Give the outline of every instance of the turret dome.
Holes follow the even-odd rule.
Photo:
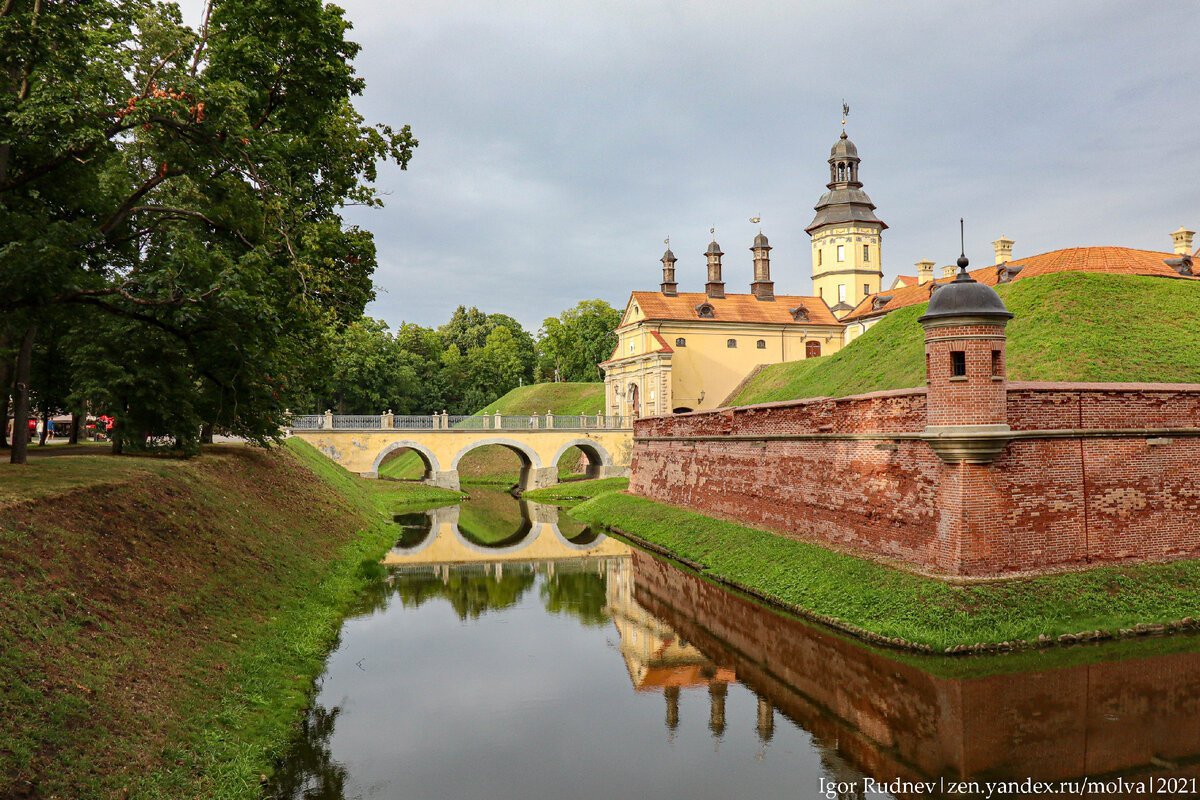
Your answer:
[[[857,148],[853,142],[849,140],[844,130],[843,130],[838,140],[831,149],[831,157],[835,158],[842,157],[851,157],[858,158],[858,153]]]
[[[937,286],[929,301],[927,312],[917,320],[923,324],[930,321],[955,317],[971,317],[998,320],[1007,320],[1014,316],[1005,306],[1002,299],[994,289],[975,280],[966,272],[967,260],[964,256],[958,260],[960,271],[954,280]]]

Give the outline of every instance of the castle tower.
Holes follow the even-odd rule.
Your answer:
[[[755,238],[751,250],[753,254],[754,270],[754,280],[751,286],[752,293],[759,301],[774,301],[774,285],[770,275],[770,268],[769,253],[772,248],[769,245],[767,237],[760,232]]]
[[[722,279],[722,267],[721,258],[723,254],[718,243],[714,240],[710,244],[706,252],[708,277],[706,285],[706,293],[708,297],[716,299],[724,298],[724,283]]]
[[[663,295],[669,296],[673,296],[677,295],[677,284],[675,276],[675,264],[677,260],[672,251],[668,248],[665,252],[661,260],[663,267],[663,279],[661,285],[661,291]]]
[[[812,238],[814,292],[825,300],[838,318],[845,316],[866,296],[879,291],[882,277],[881,234],[888,226],[874,214],[875,206],[863,189],[859,176],[860,159],[856,147],[843,130],[839,139],[832,148],[829,160],[830,178],[827,189],[815,206],[816,215],[806,230]]]
[[[933,291],[926,313],[918,320],[924,328],[927,384],[927,440],[942,459],[953,463],[988,464],[1007,442],[1005,327],[1012,316],[995,290],[976,281],[967,274],[968,259],[963,254],[958,260],[959,272],[955,279]]]

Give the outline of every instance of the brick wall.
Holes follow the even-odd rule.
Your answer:
[[[925,571],[957,576],[991,576],[1113,562],[1200,556],[1200,483],[1193,478],[1200,460],[1200,437],[1174,436],[1162,429],[1191,428],[1200,417],[1200,385],[1058,384],[1013,383],[1008,386],[1006,416],[1013,431],[1061,431],[1135,428],[1144,432],[1136,437],[1067,435],[1013,440],[991,465],[946,464],[915,434],[924,429],[927,417],[925,390],[905,390],[838,399],[817,399],[639,420],[635,426],[631,489],[635,493],[864,554],[905,562]],[[795,439],[754,438],[797,435]]]

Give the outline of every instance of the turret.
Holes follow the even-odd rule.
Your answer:
[[[665,252],[661,260],[663,273],[663,279],[661,285],[661,293],[667,296],[673,296],[677,295],[677,283],[675,277],[675,264],[677,259],[673,254],[669,247]]]
[[[767,237],[760,232],[756,235],[751,249],[753,256],[754,281],[751,285],[752,294],[760,301],[774,301],[774,285],[770,275],[770,266],[769,253],[771,249]]]
[[[706,293],[709,298],[717,299],[724,298],[724,284],[722,278],[722,267],[721,258],[723,254],[718,243],[714,240],[710,244],[706,252],[708,279],[706,285]]]
[[[927,400],[927,425],[925,432],[931,445],[944,460],[956,463],[989,463],[1007,442],[1006,385],[1006,322],[1013,317],[993,288],[975,281],[967,272],[968,260],[964,254],[958,260],[959,271],[954,280],[942,285],[932,294],[926,313],[918,320],[925,332]]]

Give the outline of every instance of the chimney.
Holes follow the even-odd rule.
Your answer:
[[[933,271],[936,264],[931,260],[924,260],[916,262],[917,278],[918,285],[923,285],[933,280]]]
[[[661,285],[661,291],[664,296],[677,296],[677,284],[675,278],[675,264],[677,260],[670,249],[667,249],[661,259],[663,267],[663,279]]]
[[[957,269],[954,265],[948,265],[942,267],[942,279],[950,279],[954,278],[956,273]]]
[[[1171,234],[1174,245],[1174,253],[1181,256],[1188,255],[1192,255],[1193,238],[1196,232],[1182,227]]]
[[[995,264],[998,265],[1007,263],[1012,260],[1012,252],[1015,241],[1003,235],[996,240],[992,242],[995,254]]]
[[[755,237],[753,245],[750,249],[753,253],[754,269],[754,280],[751,286],[752,293],[759,301],[774,301],[774,288],[770,276],[770,270],[769,253],[771,248],[766,237],[761,232]]]
[[[722,280],[722,269],[721,258],[723,254],[718,243],[714,240],[710,244],[706,252],[708,277],[706,285],[706,293],[709,298],[717,299],[724,298],[724,284]]]

